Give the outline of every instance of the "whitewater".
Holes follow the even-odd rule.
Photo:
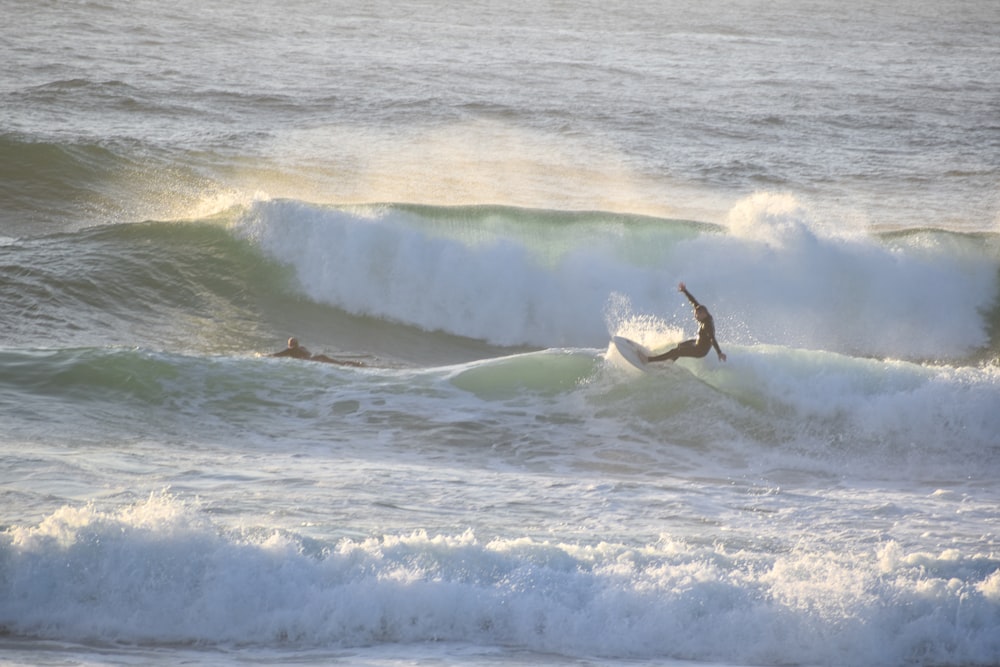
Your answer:
[[[1000,12],[993,2],[722,2],[612,6],[597,2],[335,3],[8,2],[0,40],[0,380],[0,665],[719,665],[994,665],[1000,663],[1000,98]],[[711,310],[725,355],[633,368],[615,350],[610,337],[622,334],[660,352],[697,331],[681,281]],[[271,357],[290,338],[348,365]]]

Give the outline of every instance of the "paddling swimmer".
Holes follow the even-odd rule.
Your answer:
[[[287,342],[287,346],[285,350],[268,355],[272,357],[289,357],[297,359],[308,360],[354,367],[362,367],[366,365],[358,361],[341,360],[335,359],[322,354],[313,355],[303,346],[299,344],[298,340],[294,337],[290,337]]]
[[[694,307],[694,317],[700,323],[696,339],[683,341],[674,348],[660,355],[650,357],[646,360],[650,362],[668,360],[673,361],[680,357],[689,357],[700,358],[706,356],[713,346],[716,351],[720,361],[725,362],[727,357],[721,350],[716,339],[714,321],[707,308],[696,300],[687,290],[685,284],[681,281],[678,288],[688,299]]]
[[[294,337],[290,337],[287,342],[287,348],[279,352],[271,354],[272,357],[289,357],[299,359],[309,359],[313,356],[305,347],[300,345],[298,340]]]

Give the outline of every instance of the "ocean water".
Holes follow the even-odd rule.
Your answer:
[[[856,2],[832,0],[608,3],[590,2],[196,2],[14,0],[4,3],[0,42],[0,664],[18,665],[802,665],[1000,665],[1000,23],[1000,5],[989,0]],[[623,334],[659,351],[696,331],[680,280],[713,311],[726,364],[710,356],[635,370],[608,343]],[[270,358],[292,335],[310,349],[362,367]]]

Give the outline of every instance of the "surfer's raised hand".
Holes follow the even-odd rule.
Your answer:
[[[684,282],[680,282],[678,286],[678,291],[682,292],[686,292],[686,286]]]

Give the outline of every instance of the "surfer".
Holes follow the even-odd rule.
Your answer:
[[[687,289],[684,282],[680,282],[678,288],[688,299],[694,307],[694,316],[699,325],[696,339],[683,341],[674,348],[662,354],[646,358],[648,362],[663,361],[668,360],[673,361],[680,357],[689,357],[700,358],[706,356],[713,346],[716,351],[720,361],[725,362],[727,357],[721,350],[716,338],[714,320],[706,307],[698,302]]]
[[[313,355],[303,346],[298,341],[295,337],[290,337],[287,342],[287,347],[283,350],[269,355],[272,357],[289,357],[299,359],[330,363],[347,366],[362,367],[366,365],[361,362],[335,359],[322,354]]]
[[[310,352],[305,347],[300,345],[298,340],[294,337],[290,337],[287,342],[287,348],[279,352],[271,354],[272,357],[289,357],[299,359],[310,359],[312,356]]]

